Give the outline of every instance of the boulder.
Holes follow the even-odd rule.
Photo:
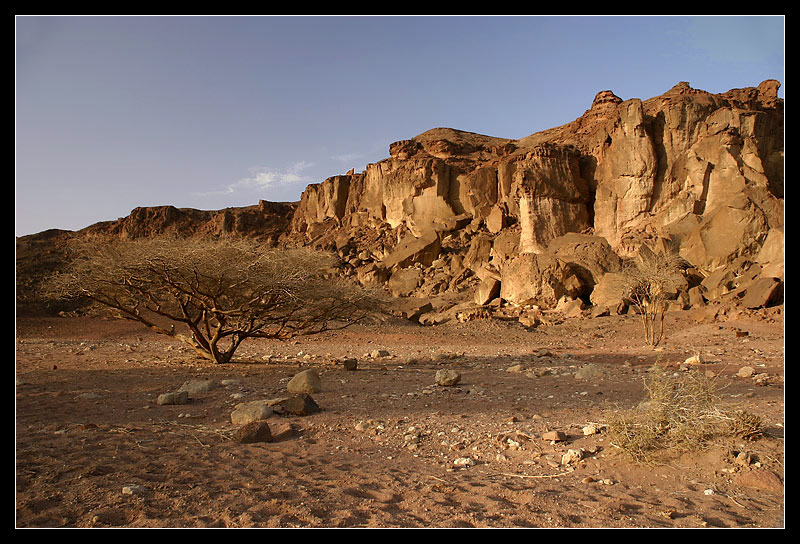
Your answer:
[[[573,268],[567,263],[549,254],[533,254],[529,253],[520,255],[511,260],[503,266],[500,297],[504,300],[514,304],[522,304],[532,302],[543,308],[553,308],[563,296],[575,298],[581,294],[583,285]]]
[[[409,236],[402,240],[382,262],[383,267],[389,270],[404,268],[419,263],[425,266],[429,266],[439,257],[441,250],[441,241],[438,232],[430,228],[419,237]]]
[[[357,280],[362,286],[367,287],[382,286],[388,281],[389,275],[385,267],[376,263],[371,263],[362,267],[357,270]]]
[[[474,300],[476,304],[483,305],[487,304],[494,299],[500,294],[500,288],[501,282],[496,279],[489,277],[481,281],[476,290],[474,296]]]
[[[618,272],[605,274],[594,287],[590,296],[590,300],[593,306],[599,308],[608,308],[612,314],[621,314],[627,305],[626,299],[627,293],[627,279],[623,274]]]
[[[418,321],[423,314],[433,311],[433,306],[430,300],[413,298],[406,298],[395,305],[394,313],[398,316],[413,321]]]
[[[783,228],[772,228],[769,231],[764,242],[754,260],[761,265],[763,277],[774,277],[783,280],[784,276],[784,233]]]
[[[237,443],[248,444],[266,442],[271,442],[273,439],[271,430],[269,425],[266,421],[260,420],[256,420],[245,424],[234,431],[233,438]]]
[[[273,410],[269,405],[268,401],[254,401],[250,402],[237,404],[231,414],[231,422],[235,425],[246,425],[252,422],[267,419],[272,416]]]
[[[205,393],[214,389],[219,385],[213,380],[204,380],[190,380],[185,382],[178,391],[181,392],[186,392],[190,394]]]
[[[162,394],[158,396],[157,401],[158,405],[182,405],[190,403],[189,393],[186,391],[179,391],[177,392],[171,392]]]
[[[320,376],[316,370],[312,369],[307,369],[296,374],[287,384],[287,392],[299,394],[309,394],[318,392],[322,389]]]
[[[492,249],[492,238],[484,234],[479,234],[472,238],[470,244],[463,261],[463,265],[467,268],[474,271],[482,267],[489,262]]]
[[[754,309],[768,306],[771,303],[782,298],[782,283],[778,278],[762,278],[755,281],[747,288],[744,296],[741,300],[742,305],[747,308]]]
[[[590,292],[605,274],[612,272],[620,272],[622,268],[622,261],[605,238],[598,236],[575,233],[568,233],[551,241],[547,248],[547,252],[570,264]]]
[[[423,278],[423,271],[415,267],[410,267],[394,271],[389,278],[387,286],[392,295],[398,297],[407,297],[421,285]]]
[[[290,397],[274,399],[267,401],[269,406],[277,413],[281,414],[301,416],[306,416],[321,411],[320,407],[309,394],[298,394]]]

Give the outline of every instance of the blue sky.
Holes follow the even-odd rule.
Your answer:
[[[349,17],[20,17],[16,18],[15,111],[16,235],[25,235],[53,228],[76,230],[101,221],[127,216],[134,207],[162,205],[206,209],[257,204],[261,200],[296,201],[306,186],[386,158],[390,144],[436,127],[447,127],[505,138],[519,138],[572,121],[586,112],[598,91],[610,89],[623,99],[654,97],[682,81],[712,93],[755,85],[770,77],[785,84],[784,16],[732,17],[521,16]]]

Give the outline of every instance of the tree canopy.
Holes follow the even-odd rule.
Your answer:
[[[304,248],[290,249],[268,248],[246,238],[201,239],[197,238],[156,237],[103,243],[84,242],[74,249],[73,259],[67,270],[51,278],[48,289],[62,297],[84,297],[114,309],[119,317],[136,320],[155,331],[187,343],[201,356],[219,363],[229,362],[240,344],[248,338],[288,339],[300,335],[314,334],[352,324],[378,308],[378,297],[331,272],[336,263],[332,255]]]

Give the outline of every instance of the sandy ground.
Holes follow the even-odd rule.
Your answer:
[[[781,306],[723,322],[697,323],[688,311],[667,315],[667,339],[657,350],[645,347],[636,317],[574,319],[528,331],[515,323],[485,320],[425,328],[401,321],[354,328],[288,343],[253,341],[243,344],[238,363],[212,366],[179,345],[134,323],[94,318],[17,317],[16,376],[16,527],[212,527],[391,528],[784,527],[784,314]],[[646,398],[643,380],[652,365],[666,365],[681,373],[680,363],[699,352],[705,360],[700,371],[712,371],[724,382],[723,401],[762,417],[766,435],[757,441],[724,440],[698,452],[642,466],[621,455],[602,432],[585,436],[582,430],[589,422],[602,425],[611,410],[632,408]],[[308,416],[273,416],[268,420],[274,439],[267,443],[242,444],[234,440],[230,415],[236,403],[285,396],[287,380],[306,367],[320,372],[324,390],[312,396],[322,411]],[[212,379],[228,384],[194,396],[188,405],[160,406],[155,399],[192,379]],[[456,369],[463,377],[455,387],[435,386],[434,375],[440,369]],[[583,449],[584,459],[575,465],[561,465],[562,456],[568,449]],[[577,379],[575,372],[592,362],[603,374],[590,380]],[[350,371],[333,361],[344,356],[358,357],[358,370]],[[549,430],[561,430],[568,438],[558,443],[542,439]],[[736,376],[742,366],[753,366],[760,380]],[[516,364],[534,372],[508,372]],[[385,348],[389,357],[366,355]],[[745,463],[735,460],[738,452],[748,455]]]

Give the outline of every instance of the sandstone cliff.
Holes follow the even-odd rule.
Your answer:
[[[297,204],[262,203],[258,206],[212,212],[166,208],[135,209],[129,217],[84,229],[88,233],[125,237],[144,236],[166,231],[205,234],[231,232],[259,236],[273,244],[311,245],[337,251],[343,261],[343,272],[363,282],[384,285],[397,295],[429,296],[474,290],[481,305],[498,297],[519,304],[536,282],[541,303],[554,307],[563,296],[587,301],[604,274],[616,272],[618,259],[636,256],[643,248],[671,247],[678,251],[692,269],[694,284],[708,300],[746,287],[736,278],[783,278],[784,103],[777,95],[779,83],[770,79],[755,87],[713,94],[680,83],[662,95],[645,100],[622,100],[610,91],[599,92],[584,115],[567,124],[515,140],[492,137],[441,127],[390,145],[387,159],[307,187]],[[586,238],[568,238],[578,232]]]
[[[306,189],[292,222],[292,231],[312,240],[329,228],[354,227],[376,221],[396,228],[403,225],[416,235],[466,216],[496,233],[507,224],[524,223],[525,250],[541,253],[551,240],[568,232],[590,231],[607,239],[614,249],[624,255],[633,255],[640,244],[662,237],[691,240],[684,249],[695,265],[712,269],[745,253],[757,251],[769,230],[783,228],[783,101],[777,97],[778,82],[769,80],[755,88],[739,89],[716,95],[680,83],[661,96],[644,101],[637,99],[622,101],[609,90],[598,93],[589,110],[574,122],[518,140],[499,139],[450,129],[433,129],[412,139],[390,145],[390,158],[368,166],[365,172],[336,176]]]

